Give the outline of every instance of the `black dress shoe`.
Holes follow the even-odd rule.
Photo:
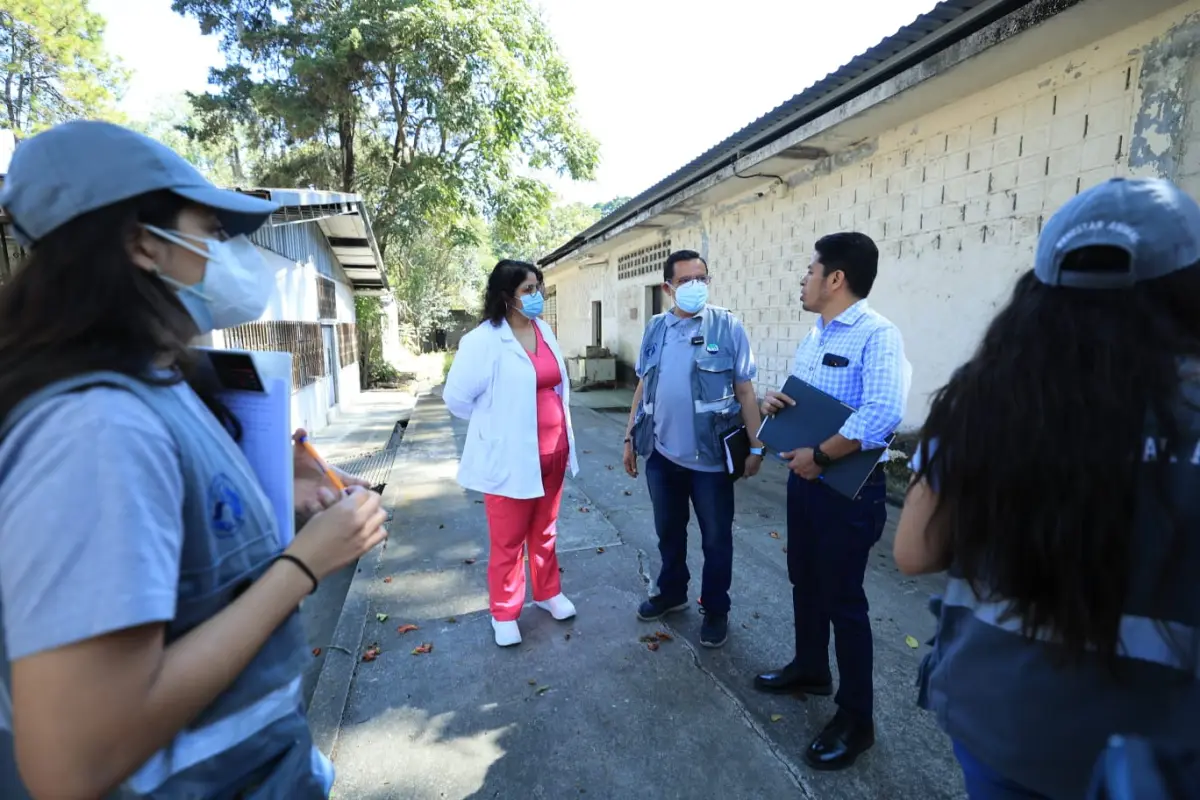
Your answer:
[[[860,755],[873,746],[875,742],[873,721],[860,719],[848,712],[840,709],[824,730],[813,740],[805,754],[805,760],[809,766],[815,769],[833,771],[850,767]]]
[[[834,693],[831,680],[816,680],[802,675],[794,662],[779,670],[763,673],[755,677],[754,684],[755,688],[760,691],[775,693],[799,693],[818,696],[828,696]]]

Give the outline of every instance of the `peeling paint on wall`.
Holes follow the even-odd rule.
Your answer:
[[[1200,40],[1200,14],[1192,14],[1144,48],[1139,80],[1141,103],[1136,112],[1129,156],[1129,167],[1139,170],[1148,170],[1161,177],[1176,179],[1185,144],[1183,135],[1188,109],[1188,98],[1192,76],[1192,65]]]

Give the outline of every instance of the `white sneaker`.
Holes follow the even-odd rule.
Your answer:
[[[561,621],[573,618],[576,614],[576,609],[573,603],[563,594],[561,593],[545,601],[535,601],[534,605],[547,611],[552,615],[554,619]]]
[[[499,621],[493,618],[492,625],[494,632],[496,644],[501,647],[510,647],[521,643],[522,639],[517,621]]]

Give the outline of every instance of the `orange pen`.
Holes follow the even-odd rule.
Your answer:
[[[308,440],[307,435],[300,438],[299,442],[316,462],[324,471],[336,489],[340,492],[344,492],[346,487],[334,471],[328,466]]]

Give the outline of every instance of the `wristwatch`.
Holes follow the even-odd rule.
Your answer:
[[[762,457],[764,454],[764,448],[760,446],[758,447],[750,447],[749,451],[751,455],[756,456]]]
[[[833,459],[821,450],[820,445],[813,447],[813,460],[815,464],[823,468],[827,468],[834,463],[834,459]]]

